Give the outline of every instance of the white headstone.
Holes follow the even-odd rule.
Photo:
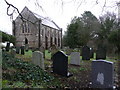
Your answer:
[[[44,68],[44,62],[43,53],[39,51],[34,51],[36,52],[33,52],[32,56],[32,60],[33,64],[40,66],[43,70]]]
[[[78,52],[72,52],[70,55],[70,64],[76,65],[80,65],[80,53]]]

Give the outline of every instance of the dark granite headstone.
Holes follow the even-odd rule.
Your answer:
[[[113,76],[114,78],[113,73],[114,73],[113,62],[111,62],[104,60],[93,60],[92,63],[92,88],[113,88],[113,83],[114,81]]]
[[[25,54],[24,47],[25,46],[21,46],[21,54],[24,55]]]
[[[10,48],[10,43],[7,43],[6,46],[6,51],[8,52]]]
[[[68,70],[68,56],[63,53],[62,51],[59,51],[55,53],[52,58],[53,62],[53,73],[54,73],[67,77],[69,77],[73,75],[69,73]]]
[[[106,51],[105,47],[101,46],[99,46],[96,52],[96,60],[101,59],[106,59]]]
[[[16,53],[19,54],[20,52],[20,47],[16,47]]]
[[[90,48],[88,46],[84,46],[82,49],[82,60],[90,60]]]
[[[90,48],[90,58],[94,58],[94,52],[93,48]]]

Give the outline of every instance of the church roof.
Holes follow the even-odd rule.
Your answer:
[[[44,17],[39,15],[35,13],[32,14],[34,14],[36,18],[40,19],[42,22],[40,22],[44,25],[51,27],[55,29],[60,30],[60,29],[54,21],[49,19],[48,17]]]
[[[25,11],[25,12],[28,11],[34,15],[37,19],[41,20],[41,22],[42,24],[55,29],[60,30],[62,29],[52,20],[49,19],[51,18],[41,16],[41,15],[35,13],[30,10],[25,6],[21,13]],[[19,17],[19,16],[18,15],[18,17]]]

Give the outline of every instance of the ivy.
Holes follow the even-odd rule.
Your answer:
[[[2,57],[3,55],[2,65],[2,69],[6,71],[3,72],[3,79],[5,79],[13,81],[20,81],[26,83],[34,83],[32,82],[37,83],[41,83],[39,84],[49,82],[55,79],[54,78],[54,77],[49,75],[49,74],[40,68],[40,67],[33,64],[29,62],[26,62],[20,59],[14,58],[9,54],[5,52],[3,52],[3,53]],[[10,69],[11,68],[13,69]]]

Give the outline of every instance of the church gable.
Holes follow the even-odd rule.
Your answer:
[[[21,12],[20,14],[22,15],[23,22],[24,21],[28,21],[34,24],[34,22],[35,24],[37,20],[38,22],[38,18],[36,18],[32,12],[26,7],[24,7],[24,8]],[[15,22],[18,18],[21,19],[21,17],[19,14],[18,16],[15,20]]]

